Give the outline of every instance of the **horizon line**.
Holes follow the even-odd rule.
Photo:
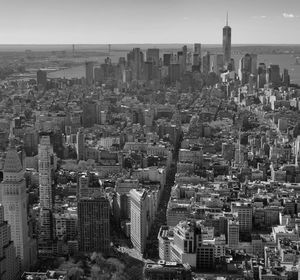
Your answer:
[[[147,43],[0,43],[0,49],[2,45],[3,46],[9,46],[13,45],[17,46],[36,45],[44,45],[49,46],[62,45],[112,45],[110,46],[117,45],[195,45],[193,44],[198,43],[200,42],[184,42],[164,43],[150,43],[145,42]],[[287,46],[291,45],[296,46],[300,46],[300,43],[233,43],[235,44],[231,44],[231,46],[241,46],[239,45],[248,46]],[[222,46],[222,43],[200,43],[202,46],[209,45],[218,45]]]

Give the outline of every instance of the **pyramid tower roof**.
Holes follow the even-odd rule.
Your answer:
[[[3,171],[6,172],[13,173],[17,173],[23,170],[22,166],[21,161],[18,154],[16,149],[13,147],[9,147],[5,158]]]

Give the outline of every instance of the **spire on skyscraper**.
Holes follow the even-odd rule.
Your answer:
[[[10,124],[10,128],[9,139],[8,137],[9,141],[9,146],[10,148],[14,148],[15,146],[15,138],[13,130],[13,122],[12,120]]]
[[[228,26],[228,12],[227,10],[226,19],[226,26]]]

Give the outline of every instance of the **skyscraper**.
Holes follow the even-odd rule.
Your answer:
[[[88,100],[88,99],[84,101],[82,106],[83,110],[82,115],[82,123],[83,127],[92,127],[97,121],[97,105],[95,101],[93,100]]]
[[[202,70],[202,71],[204,75],[208,75],[208,74],[210,71],[210,53],[208,52],[207,51],[203,57]]]
[[[279,65],[271,65],[268,67],[268,71],[269,81],[267,81],[273,85],[271,86],[278,87],[282,84],[281,83],[280,69]]]
[[[257,77],[257,82],[258,88],[263,88],[267,81],[266,80],[267,69],[265,64],[263,63],[259,63]]]
[[[47,72],[42,70],[38,70],[37,73],[37,85],[39,85],[43,87],[44,88],[46,88],[47,84]]]
[[[148,62],[152,62],[154,66],[159,66],[159,49],[157,48],[151,48],[153,49],[148,49],[146,53],[146,59]]]
[[[178,64],[173,64],[173,63],[169,65],[169,79],[171,83],[175,83],[175,82],[180,80],[180,65]]]
[[[223,70],[224,62],[224,58],[223,54],[215,54],[213,57],[213,72],[214,72],[219,75],[220,75],[221,71]]]
[[[109,206],[109,202],[106,198],[102,197],[97,197],[90,199],[81,199],[78,203],[78,210],[79,232],[79,250],[82,252],[101,252],[106,254],[109,253],[110,241],[110,229],[109,212],[110,214]]]
[[[129,67],[132,71],[132,79],[137,81],[142,79],[143,77],[143,72],[144,56],[143,52],[141,52],[140,48],[134,48],[129,54],[128,52],[127,59]]]
[[[153,80],[154,76],[153,73],[154,75],[154,63],[151,61],[146,61],[144,65],[144,77],[146,81],[148,81]]]
[[[223,47],[224,61],[224,65],[226,66],[230,63],[231,55],[231,27],[228,26],[228,12],[227,14],[226,21],[226,25],[223,29]]]
[[[200,55],[201,57],[201,44],[199,43],[195,43],[194,46],[194,53]]]
[[[93,78],[94,72],[94,63],[92,62],[86,62],[85,64],[85,68],[86,82],[87,86],[91,86],[93,84],[94,76]]]
[[[29,267],[29,263],[30,261],[28,243],[29,239],[28,235],[27,214],[27,200],[26,187],[23,168],[17,151],[14,145],[14,141],[11,133],[10,140],[10,144],[5,159],[3,171],[3,180],[1,184],[1,201],[0,201],[4,208],[4,217],[8,222],[11,228],[11,235],[16,248],[16,254],[20,260],[20,264],[24,270]]]
[[[85,160],[85,143],[84,132],[82,128],[79,128],[79,129],[76,135],[76,146],[77,160]]]
[[[47,255],[52,253],[53,249],[53,219],[52,215],[53,203],[53,196],[52,175],[54,163],[54,158],[53,149],[50,143],[50,136],[41,136],[40,143],[38,149],[39,180],[40,207],[40,225],[39,240],[38,244],[39,248],[39,253]]]
[[[256,78],[257,76],[258,70],[257,61],[258,57],[257,54],[252,53],[251,56],[251,74],[253,74]]]
[[[201,65],[201,44],[199,43],[195,43],[194,45],[193,62],[193,69],[198,70],[196,71],[200,71]]]
[[[249,81],[250,75],[252,72],[252,59],[251,55],[247,53],[241,58],[240,62],[239,73],[239,77],[242,85],[247,84]]]
[[[40,200],[40,204],[41,208],[53,209],[52,208],[53,204],[52,183],[51,164],[51,160],[53,160],[53,149],[50,143],[50,136],[42,136],[40,139],[40,143],[38,148],[39,174],[39,184]]]
[[[171,62],[171,56],[173,56],[169,53],[165,53],[164,55],[163,53],[163,65],[165,66],[169,66]]]
[[[238,248],[239,242],[239,222],[235,220],[228,220],[227,229],[227,242],[228,246],[230,249],[234,249]]]
[[[238,214],[239,228],[239,232],[242,233],[251,233],[252,231],[252,222],[253,208],[251,204],[251,203],[236,202],[232,202],[231,207],[232,212]]]
[[[290,77],[287,69],[284,69],[282,76],[282,81],[283,85],[288,86],[290,86]]]
[[[141,253],[143,253],[145,249],[146,244],[146,240],[148,233],[147,208],[148,210],[147,192],[144,190],[138,190],[134,189],[130,191],[131,211],[131,228],[130,232],[131,236],[131,241],[136,249]]]
[[[4,220],[4,208],[0,203],[0,234],[1,238],[0,247],[0,272],[1,280],[15,280],[20,278],[18,278],[19,276],[20,270],[18,266],[16,255],[16,250],[14,244],[14,243],[11,239],[11,233],[8,222]]]

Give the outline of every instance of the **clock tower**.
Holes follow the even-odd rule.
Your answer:
[[[30,260],[29,253],[29,243],[27,219],[27,200],[26,187],[23,168],[18,154],[14,144],[14,140],[10,136],[10,142],[8,150],[6,154],[3,171],[3,180],[0,185],[0,202],[4,208],[4,214],[5,220],[7,220],[11,228],[11,237],[16,248],[16,254],[20,261],[20,268],[24,269],[28,269]]]

